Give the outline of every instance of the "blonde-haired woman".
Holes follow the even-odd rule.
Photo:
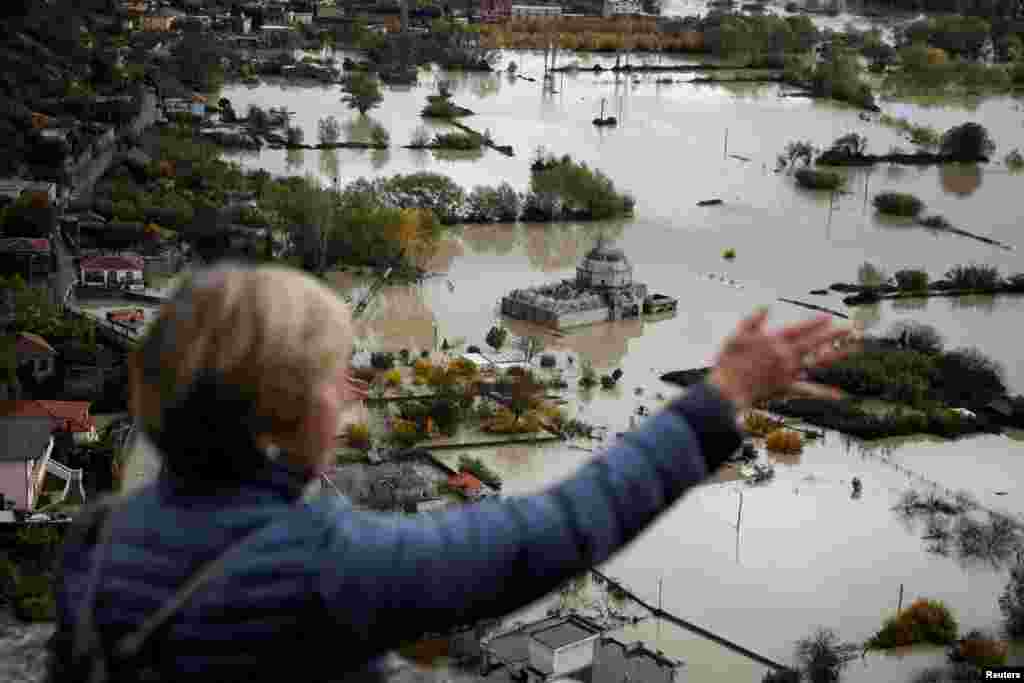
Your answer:
[[[808,364],[826,365],[847,353],[834,347],[850,330],[832,328],[826,317],[766,332],[764,311],[747,318],[723,345],[708,382],[694,388],[569,479],[537,495],[482,503],[417,517],[357,512],[336,496],[305,500],[303,490],[328,469],[342,409],[365,396],[346,374],[352,341],[350,310],[330,290],[309,276],[286,268],[226,266],[199,273],[168,303],[130,362],[131,404],[135,419],[162,455],[164,467],[157,481],[122,500],[82,516],[65,545],[51,673],[52,680],[182,680],[217,683],[292,678],[299,681],[346,680],[357,672],[373,681],[379,656],[410,638],[514,611],[618,551],[687,491],[711,473],[740,446],[735,413],[755,400],[795,388],[828,395],[828,390],[797,381]]]

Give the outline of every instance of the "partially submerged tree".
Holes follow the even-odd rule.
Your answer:
[[[342,99],[350,108],[358,110],[361,115],[365,115],[369,110],[378,106],[382,102],[383,98],[378,81],[363,71],[356,71],[347,75],[342,83],[342,88],[346,94]]]
[[[969,122],[949,129],[943,136],[941,143],[941,152],[955,159],[972,161],[982,157],[987,157],[995,151],[995,144],[992,140],[986,128],[978,123]]]
[[[334,144],[338,142],[341,132],[341,128],[337,119],[333,116],[329,116],[318,120],[318,138],[321,144]]]
[[[860,653],[860,646],[852,643],[842,643],[833,629],[819,628],[811,636],[798,641],[796,647],[796,658],[809,683],[838,683],[843,668]]]

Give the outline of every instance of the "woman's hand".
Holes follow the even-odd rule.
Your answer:
[[[837,343],[850,337],[855,331],[850,327],[837,328],[831,325],[831,315],[825,314],[812,320],[793,324],[771,332],[764,330],[764,324],[768,316],[767,309],[761,309],[740,323],[735,333],[726,339],[719,352],[709,379],[710,383],[739,410],[745,409],[757,402],[787,392],[796,392],[819,398],[837,399],[842,396],[838,389],[800,380],[805,370],[817,367],[823,367],[842,359],[855,349],[850,345],[837,347]]]

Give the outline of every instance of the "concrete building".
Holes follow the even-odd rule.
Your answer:
[[[642,642],[627,644],[610,637],[604,636],[598,640],[591,677],[589,683],[620,683],[624,681],[650,683],[682,683],[686,680],[684,662],[667,657],[659,651],[648,650]]]
[[[664,295],[648,296],[647,285],[633,282],[633,268],[623,251],[606,245],[602,238],[579,264],[575,281],[565,280],[560,283],[513,291],[501,300],[501,312],[507,316],[557,328],[563,328],[637,317],[651,309],[655,302],[662,308],[670,307],[674,310],[675,300]]]

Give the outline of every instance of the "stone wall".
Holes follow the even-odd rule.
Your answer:
[[[571,312],[559,314],[539,308],[528,303],[519,301],[507,297],[502,299],[502,313],[510,317],[556,328],[564,328],[604,322],[609,319],[609,310],[606,306],[588,310]]]

